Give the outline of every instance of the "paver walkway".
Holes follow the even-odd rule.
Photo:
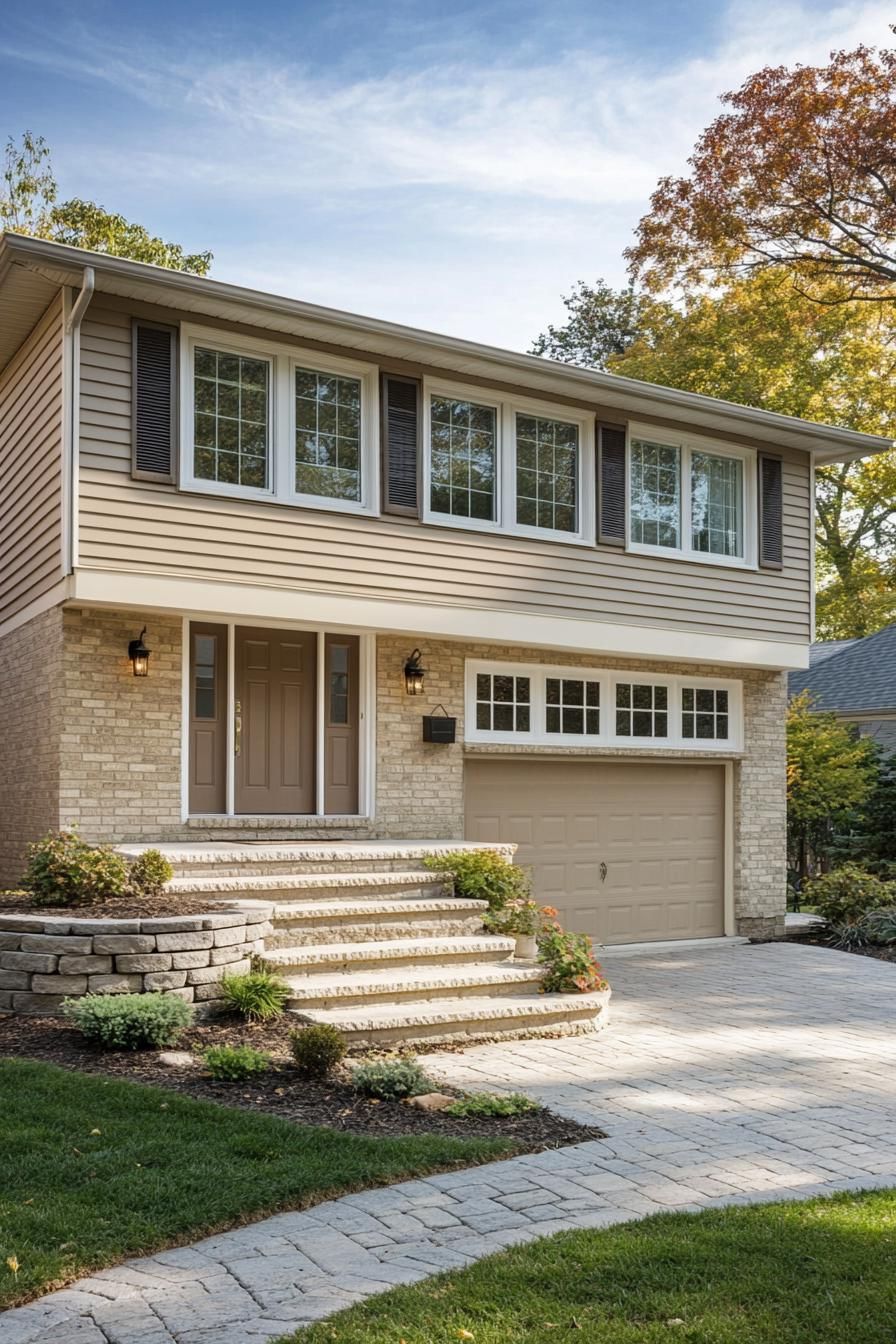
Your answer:
[[[273,1337],[370,1294],[472,1261],[509,1244],[566,1228],[605,1225],[661,1210],[682,1209],[896,1184],[896,1158],[892,1144],[896,1107],[896,965],[805,946],[728,946],[604,959],[615,988],[612,1027],[600,1036],[499,1044],[432,1056],[426,1063],[445,1080],[464,1086],[524,1090],[567,1115],[603,1125],[610,1138],[341,1198],[303,1213],[282,1214],[254,1225],[99,1273],[0,1318],[0,1344],[237,1344]]]

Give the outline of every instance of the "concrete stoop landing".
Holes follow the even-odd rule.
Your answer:
[[[302,1022],[335,1024],[351,1045],[368,1047],[572,1034],[595,1031],[606,1023],[609,993],[562,995],[541,993],[542,967],[535,962],[514,959],[514,940],[486,933],[482,921],[486,902],[453,897],[450,886],[423,865],[427,856],[469,848],[496,848],[512,858],[513,846],[478,846],[447,842],[312,841],[230,842],[158,845],[175,870],[168,890],[207,894],[210,900],[273,903],[273,931],[265,940],[264,959],[291,987],[288,1009]],[[122,852],[132,855],[149,846],[120,846]]]

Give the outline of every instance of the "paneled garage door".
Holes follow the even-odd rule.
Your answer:
[[[517,862],[532,867],[535,897],[541,902],[557,906],[563,925],[606,944],[722,935],[724,919],[724,767],[714,765],[516,759],[469,760],[465,767],[466,838],[478,841],[512,841],[518,844]]]

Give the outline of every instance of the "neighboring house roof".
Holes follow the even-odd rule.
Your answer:
[[[97,292],[166,307],[314,339],[396,360],[418,361],[493,381],[497,379],[592,402],[599,401],[602,412],[619,412],[622,418],[654,415],[712,432],[725,431],[777,447],[788,446],[810,453],[816,463],[850,460],[892,448],[894,440],[837,427],[827,426],[698,394],[446,336],[116,257],[8,233],[0,237],[0,370],[4,367],[62,285],[80,288],[89,270]]]
[[[877,632],[860,639],[837,641],[812,645],[809,669],[790,673],[788,683],[791,696],[808,689],[816,709],[853,713],[869,711],[896,710],[896,624],[892,624]]]

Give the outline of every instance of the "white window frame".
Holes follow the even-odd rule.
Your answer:
[[[465,665],[465,741],[469,743],[544,747],[615,748],[666,753],[710,752],[729,755],[743,751],[743,682],[734,679],[596,668],[571,665],[507,663],[493,660],[467,659]],[[530,679],[530,728],[528,732],[484,730],[476,727],[476,679],[479,674],[524,676]],[[549,677],[597,681],[600,685],[600,732],[596,734],[548,733],[546,726],[546,682]],[[668,736],[663,738],[617,736],[616,731],[616,687],[619,683],[660,685],[668,689]],[[682,734],[682,691],[683,687],[725,689],[729,696],[729,737],[723,740],[684,738]]]
[[[633,553],[740,569],[754,569],[758,568],[757,453],[753,448],[731,444],[692,434],[679,434],[642,423],[629,424],[626,446],[625,508],[626,516],[626,549]],[[743,462],[743,556],[728,556],[692,549],[691,461],[693,452],[734,459]],[[681,509],[679,547],[666,547],[638,542],[632,539],[631,448],[632,440],[644,440],[679,450],[680,494]]]
[[[379,418],[379,379],[377,366],[305,349],[299,346],[278,344],[247,336],[236,339],[220,330],[181,323],[180,351],[181,415],[179,484],[183,491],[265,501],[313,509],[371,515],[378,513],[380,484],[378,432]],[[194,475],[194,352],[197,346],[268,361],[270,367],[268,448],[269,486],[264,489],[210,481]],[[355,378],[361,382],[361,422],[360,445],[361,495],[360,501],[335,499],[295,491],[295,370],[299,368]]]
[[[583,411],[555,403],[504,395],[486,388],[426,377],[423,381],[423,494],[421,518],[425,524],[502,534],[573,545],[593,546],[595,535],[595,438],[594,417]],[[495,518],[491,520],[472,519],[434,511],[431,507],[431,400],[433,396],[470,401],[496,410]],[[516,414],[555,420],[574,425],[578,432],[577,527],[575,533],[518,524],[516,514]]]

